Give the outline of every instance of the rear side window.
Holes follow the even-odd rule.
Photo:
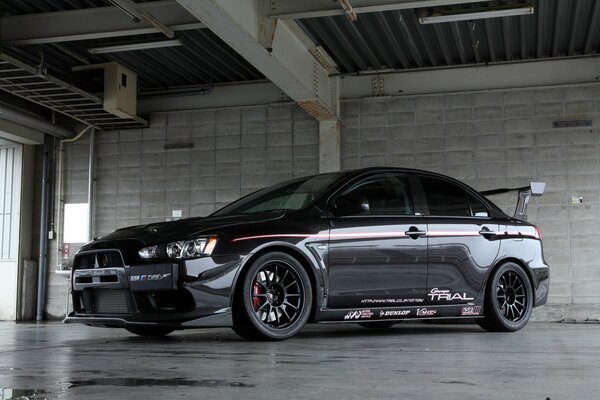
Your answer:
[[[469,217],[473,215],[467,197],[467,193],[460,187],[450,182],[438,178],[422,176],[420,178],[424,190],[430,216],[446,216]]]
[[[479,216],[483,217],[483,216],[487,217],[489,214],[487,209],[483,203],[473,195],[469,193],[467,193],[467,195],[472,214],[474,216]]]
[[[369,211],[361,215],[414,215],[413,205],[407,176],[391,172],[385,172],[372,175],[360,180],[351,186],[344,194],[350,194],[362,197],[366,200],[369,206]]]

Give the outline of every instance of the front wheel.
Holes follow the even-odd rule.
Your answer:
[[[490,278],[489,284],[486,292],[484,313],[485,317],[476,319],[476,322],[484,329],[488,331],[501,332],[517,331],[525,326],[530,317],[533,305],[533,290],[528,276],[520,266],[514,263],[509,262],[504,264],[494,271]]]
[[[282,340],[293,336],[299,332],[308,320],[312,304],[312,291],[308,275],[304,268],[294,257],[282,252],[272,252],[261,256],[255,260],[242,277],[243,281],[235,296],[233,310],[233,329],[239,335],[250,340]]]

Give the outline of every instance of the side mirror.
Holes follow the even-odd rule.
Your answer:
[[[369,211],[370,208],[368,200],[365,196],[361,195],[349,194],[345,194],[340,196],[335,199],[332,205],[331,211],[334,215],[338,216],[359,215]]]

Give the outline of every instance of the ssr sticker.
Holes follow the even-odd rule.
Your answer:
[[[129,280],[132,282],[156,281],[159,281],[168,277],[171,276],[171,273],[167,273],[163,274],[152,274],[138,275],[134,275],[130,276]]]
[[[433,288],[428,295],[431,301],[453,301],[455,300],[466,301],[475,300],[472,297],[468,297],[466,293],[451,293],[450,290],[444,289]]]
[[[395,317],[406,316],[410,314],[410,310],[391,310],[387,311],[381,310],[379,316],[380,318],[385,317]]]
[[[476,316],[480,315],[481,307],[479,306],[464,306],[466,307],[462,307],[461,314],[463,316]]]
[[[344,316],[344,320],[351,320],[366,319],[370,319],[373,315],[373,313],[369,310],[357,310],[349,312]]]
[[[429,317],[434,316],[437,314],[437,310],[436,309],[420,308],[421,309],[417,309],[416,315],[422,317]]]

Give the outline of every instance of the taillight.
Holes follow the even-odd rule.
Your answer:
[[[536,225],[535,230],[535,237],[536,239],[540,239],[541,241],[541,234],[539,229]]]

